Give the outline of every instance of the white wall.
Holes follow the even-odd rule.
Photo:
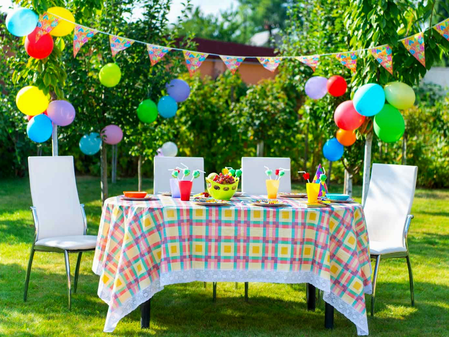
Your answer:
[[[449,86],[449,68],[438,67],[434,67],[429,70],[425,76],[422,81],[425,83],[431,83],[438,84],[447,89],[445,90],[448,90]]]

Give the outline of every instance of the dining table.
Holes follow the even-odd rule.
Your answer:
[[[121,196],[112,197],[104,201],[92,270],[99,276],[98,296],[109,306],[104,327],[104,332],[112,332],[122,318],[141,306],[141,327],[149,327],[150,299],[169,285],[198,281],[207,282],[261,282],[291,284],[307,283],[308,293],[308,307],[313,310],[315,299],[315,288],[321,290],[326,304],[326,327],[333,328],[333,308],[354,323],[358,335],[369,335],[365,301],[365,294],[371,294],[371,268],[367,228],[362,206],[354,201],[320,203],[316,205],[307,204],[307,199],[293,198],[282,198],[286,203],[279,208],[275,205],[259,206],[253,205],[261,196],[234,196],[226,206],[199,205],[192,200],[184,201],[164,195],[154,195],[150,200],[134,201],[127,200]]]

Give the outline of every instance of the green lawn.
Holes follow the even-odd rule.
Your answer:
[[[27,303],[23,303],[23,286],[30,247],[34,233],[29,207],[31,203],[28,179],[0,180],[0,336],[109,336],[102,331],[108,306],[97,297],[98,277],[91,272],[93,253],[84,254],[77,294],[72,296],[72,311],[67,310],[66,283],[63,254],[36,252]],[[140,331],[138,311],[133,312],[119,323],[113,335],[122,336],[165,335],[176,336],[356,336],[355,326],[337,312],[334,331],[324,329],[324,302],[319,302],[316,312],[306,311],[305,285],[286,285],[255,283],[250,284],[250,302],[245,303],[243,284],[236,289],[233,283],[220,283],[218,287],[217,302],[212,304],[212,288],[211,283],[205,290],[201,282],[170,286],[155,296],[152,305],[151,330]],[[376,316],[368,319],[371,336],[449,336],[449,191],[417,189],[413,208],[414,220],[412,224],[409,240],[415,279],[415,308],[410,306],[407,271],[405,260],[385,260],[381,264],[377,293]],[[81,202],[85,204],[89,225],[88,233],[96,235],[101,213],[101,205],[98,178],[78,178],[78,188]],[[125,190],[136,189],[137,183],[136,179],[124,179],[110,186],[110,195],[116,195]],[[144,180],[144,187],[151,192],[151,180]],[[71,265],[75,265],[75,254],[71,259]],[[354,195],[360,196],[359,187]]]

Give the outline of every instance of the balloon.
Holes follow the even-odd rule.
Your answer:
[[[36,43],[36,35],[38,28],[37,28],[26,37],[25,44],[25,49],[28,55],[36,59],[43,59],[47,57],[52,53],[54,45],[53,38],[48,34],[42,35]]]
[[[359,114],[355,109],[352,101],[345,101],[339,105],[335,111],[334,118],[336,125],[341,129],[351,131],[349,130],[354,130],[360,127],[365,121],[365,117]]]
[[[385,103],[385,93],[383,89],[380,85],[372,83],[361,86],[355,93],[353,99],[355,110],[360,114],[366,116],[373,116],[381,111]]]
[[[167,91],[169,96],[173,98],[176,102],[182,102],[186,100],[189,97],[190,93],[190,88],[187,82],[184,81],[180,79],[174,79],[170,81],[170,83],[166,85]]]
[[[112,145],[118,144],[122,139],[123,137],[123,133],[120,127],[116,125],[108,125],[103,129],[101,133],[104,138],[103,138],[105,143]]]
[[[65,36],[71,33],[75,26],[74,21],[75,23],[75,19],[71,12],[64,8],[60,7],[52,7],[48,9],[47,8],[47,12],[55,15],[59,17],[63,18],[59,20],[58,24],[50,33],[51,35],[59,37],[61,36]]]
[[[345,94],[347,89],[347,84],[345,80],[342,76],[335,75],[330,77],[327,83],[327,90],[329,94],[335,97],[341,96]]]
[[[313,77],[311,77],[306,83],[305,87],[305,91],[308,96],[313,99],[319,99],[323,97],[324,97],[327,92],[327,79],[323,77],[317,76]]]
[[[80,149],[84,154],[89,155],[93,155],[97,153],[100,149],[101,145],[101,139],[99,134],[94,132],[91,133],[83,136],[80,141],[79,144]]]
[[[151,123],[155,121],[157,117],[158,113],[158,110],[156,105],[153,100],[147,99],[140,103],[137,112],[138,117],[142,122],[147,123]]]
[[[339,143],[344,146],[350,146],[354,144],[356,140],[356,135],[354,131],[349,131],[341,129],[339,129],[336,134],[336,137]]]
[[[339,160],[342,156],[344,152],[344,148],[342,144],[340,144],[336,138],[330,138],[325,144],[323,148],[323,153],[324,157],[330,161],[335,161]]]
[[[381,112],[374,117],[374,130],[377,136],[384,142],[388,143],[395,142],[401,138],[404,133],[405,129],[405,123],[403,118],[400,112],[396,108],[386,103]]]
[[[74,119],[76,114],[75,109],[72,104],[67,101],[63,100],[56,100],[51,102],[48,106],[47,111],[48,116],[52,121],[54,123],[59,126],[66,126],[72,123]]]
[[[391,105],[398,109],[407,109],[413,106],[415,99],[415,93],[413,89],[405,83],[399,82],[392,82],[387,84],[386,84],[384,88],[386,99]]]
[[[169,118],[174,117],[177,111],[178,107],[176,102],[172,97],[168,96],[163,96],[159,101],[157,107],[160,115],[165,118]]]
[[[27,115],[33,116],[38,115],[42,113],[46,110],[49,105],[49,101],[46,95],[38,88],[34,86],[26,86],[20,90],[16,96],[16,104],[19,110],[23,113]]]
[[[171,142],[167,142],[165,143],[164,143],[161,149],[162,151],[163,156],[171,157],[175,157],[177,155],[178,149],[175,143]]]
[[[38,19],[38,15],[33,11],[27,8],[18,8],[18,9],[11,11],[8,15],[5,23],[6,27],[11,34],[17,36],[21,37],[29,35],[33,32],[37,25]]]
[[[160,148],[158,149],[157,150],[157,155],[155,156],[158,156],[163,157],[164,155],[162,153],[162,149]]]
[[[40,143],[47,141],[51,137],[53,128],[51,120],[44,114],[41,114],[36,116],[29,121],[27,127],[27,134],[30,139],[35,142]]]
[[[27,120],[29,121],[35,116],[26,115]],[[43,114],[48,116],[47,111],[44,111]]]
[[[113,87],[117,85],[120,81],[121,77],[121,71],[120,69],[116,63],[108,63],[100,70],[99,77],[101,84],[107,87]]]

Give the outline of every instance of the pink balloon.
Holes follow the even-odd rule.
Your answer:
[[[71,103],[67,101],[63,100],[57,100],[50,102],[50,103],[47,109],[47,116],[51,119],[53,123],[59,126],[66,126],[72,123],[74,119],[76,114],[75,109]]]
[[[101,133],[104,138],[104,142],[108,144],[113,145],[117,144],[121,141],[123,137],[123,133],[120,127],[116,125],[108,125],[103,129]]]
[[[341,129],[345,130],[350,131],[354,130],[358,128],[363,124],[365,120],[365,116],[360,115],[354,108],[353,101],[349,100],[344,102],[339,105],[335,111],[334,118],[336,125]]]

